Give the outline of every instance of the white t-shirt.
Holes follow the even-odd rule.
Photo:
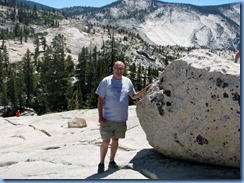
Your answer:
[[[95,93],[104,98],[103,111],[103,118],[107,120],[118,122],[123,122],[127,121],[128,117],[128,108],[129,100],[128,96],[132,96],[135,94],[135,90],[133,85],[130,79],[124,76],[123,75],[121,80],[116,80],[112,75],[105,77],[100,83]]]

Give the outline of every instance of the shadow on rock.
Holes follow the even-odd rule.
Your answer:
[[[240,169],[218,166],[204,164],[200,163],[185,161],[181,160],[171,159],[159,153],[153,149],[144,149],[139,151],[135,157],[129,162],[133,164],[133,169],[140,172],[147,177],[151,179],[177,180],[209,180],[213,179],[217,180],[217,179],[221,180],[234,179],[240,179]]]
[[[90,176],[84,179],[100,179],[104,178],[113,173],[119,170],[120,169],[108,169],[102,173],[97,173]]]

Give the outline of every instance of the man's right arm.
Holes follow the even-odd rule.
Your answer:
[[[100,96],[98,98],[97,109],[98,107],[98,117],[99,117],[98,121],[100,124],[104,124],[105,122],[104,118],[103,117],[103,108],[104,98]]]

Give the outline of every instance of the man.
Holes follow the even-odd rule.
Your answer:
[[[142,96],[151,86],[150,84],[140,91],[136,93],[132,83],[130,79],[124,76],[123,77],[124,69],[124,63],[120,61],[116,61],[113,67],[113,75],[108,76],[103,79],[100,83],[96,91],[99,96],[98,99],[98,112],[99,118],[98,120],[100,124],[100,133],[103,141],[102,142],[100,150],[100,162],[98,166],[98,173],[104,172],[104,160],[107,153],[108,147],[111,139],[112,139],[110,157],[109,168],[118,168],[118,167],[114,160],[118,148],[118,144],[119,138],[125,138],[125,133],[127,129],[126,122],[128,118],[128,108],[129,100],[128,95],[133,99],[136,99]]]

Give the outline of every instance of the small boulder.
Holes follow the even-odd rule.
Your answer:
[[[76,117],[68,121],[68,128],[80,128],[87,127],[86,120],[82,118],[80,118]]]

